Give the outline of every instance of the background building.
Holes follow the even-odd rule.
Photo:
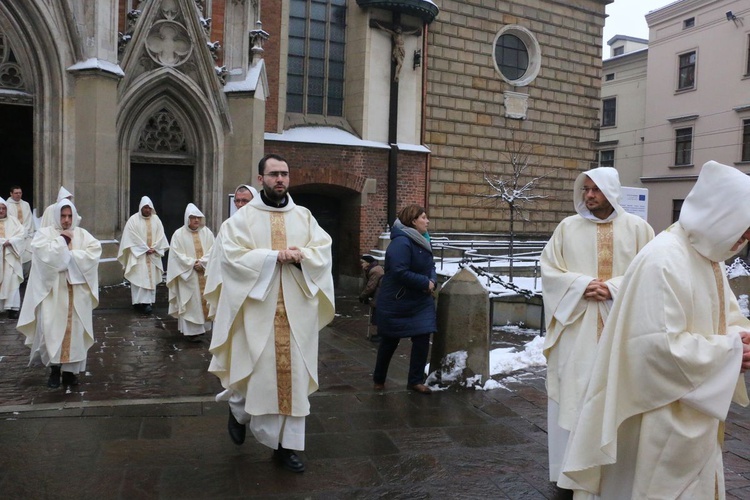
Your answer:
[[[609,99],[616,98],[616,123],[610,128],[602,124],[599,148],[614,150],[614,164],[623,179],[633,182],[640,158],[640,181],[649,191],[649,221],[657,232],[664,229],[677,219],[684,199],[693,186],[703,164],[711,160],[735,166],[744,172],[750,172],[750,4],[740,0],[720,0],[714,1],[682,0],[649,13],[646,17],[649,28],[648,49],[624,54],[604,61],[603,106],[602,113],[606,113]]]

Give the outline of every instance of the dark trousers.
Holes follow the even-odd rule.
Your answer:
[[[408,377],[408,385],[422,384],[424,381],[424,371],[426,364],[429,351],[429,347],[430,333],[410,337],[412,344]],[[385,383],[388,369],[391,359],[399,344],[401,338],[397,337],[389,337],[381,335],[375,368],[373,374],[373,379],[374,383],[381,384]]]

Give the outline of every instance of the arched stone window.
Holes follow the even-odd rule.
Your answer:
[[[23,91],[26,91],[26,85],[21,67],[18,62],[6,38],[5,34],[0,32],[0,88]]]

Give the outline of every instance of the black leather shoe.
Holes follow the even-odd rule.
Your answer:
[[[301,473],[305,471],[305,466],[297,455],[295,451],[286,449],[279,445],[278,449],[274,451],[274,459],[286,469],[296,473]]]
[[[50,388],[57,388],[60,386],[61,370],[61,366],[51,366],[51,373],[48,380],[47,385]]]
[[[8,313],[7,317],[10,319],[18,319],[19,315],[19,311],[17,310],[9,310]]]
[[[144,314],[151,314],[152,312],[152,305],[150,304],[145,304],[142,311],[143,311]]]
[[[78,377],[74,374],[71,372],[62,372],[62,381],[63,385],[68,386],[76,386],[79,384]]]
[[[229,412],[228,425],[228,431],[231,439],[235,444],[240,445],[244,443],[246,435],[246,426],[239,423],[233,415],[230,408]]]

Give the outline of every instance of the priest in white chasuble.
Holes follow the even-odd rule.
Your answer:
[[[224,223],[221,232],[221,252],[211,257],[219,259],[223,283],[216,307],[210,351],[213,356],[208,370],[217,376],[226,390],[216,398],[229,401],[230,409],[228,428],[232,440],[239,445],[244,441],[247,427],[259,442],[275,450],[274,457],[282,466],[294,472],[304,472],[304,465],[295,452],[304,449],[305,418],[310,412],[309,395],[318,389],[318,332],[335,317],[330,236],[319,226],[309,210],[295,204],[287,192],[290,180],[289,165],[279,155],[266,155],[259,164],[259,180],[264,187],[259,195]]]
[[[0,310],[8,311],[8,318],[17,320],[21,302],[19,289],[23,279],[23,269],[22,258],[29,242],[24,226],[14,217],[9,214],[7,202],[0,197],[0,253],[2,258],[0,262]]]
[[[215,307],[218,302],[218,298],[221,293],[221,285],[223,280],[221,274],[221,266],[218,258],[212,256],[220,255],[222,229],[226,221],[225,221],[220,228],[216,236],[213,249],[209,256],[205,271],[206,283],[204,293],[204,297],[209,304],[208,319],[212,319],[215,315]],[[258,196],[257,190],[250,185],[242,184],[235,189],[233,202],[234,206],[234,210],[230,212],[230,217],[234,215],[254,198]]]
[[[36,230],[32,212],[29,203],[22,199],[23,192],[21,186],[15,185],[10,188],[10,197],[6,200],[8,215],[15,217],[24,228],[26,233],[26,238],[30,241]],[[22,256],[23,265],[29,263],[31,259],[30,245],[26,244],[26,249]],[[28,274],[28,264],[26,267],[25,274]]]
[[[735,168],[711,162],[704,165],[695,184],[683,203],[678,222],[657,236],[630,264],[602,336],[581,414],[570,439],[558,485],[576,490],[576,498],[618,498],[725,499],[722,456],[723,426],[732,400],[746,406],[748,401],[742,372],[750,366],[750,321],[743,317],[726,278],[724,261],[740,250],[750,235],[750,177]]]
[[[206,282],[205,269],[209,254],[214,242],[214,236],[210,229],[205,226],[205,215],[191,202],[186,208],[184,217],[185,225],[175,231],[171,239],[167,271],[167,286],[169,290],[169,314],[178,319],[178,330],[191,341],[199,342],[202,335],[211,328],[211,322],[207,320],[208,309],[203,297]]]
[[[47,386],[54,388],[60,386],[62,370],[62,383],[67,386],[78,384],[77,374],[86,370],[87,351],[94,343],[92,312],[98,305],[98,266],[101,253],[101,243],[85,230],[77,226],[77,213],[73,204],[67,199],[56,204],[53,213],[56,221],[55,225],[38,229],[32,241],[32,265],[17,328],[26,336],[25,344],[31,348],[30,366],[40,363],[51,368]]]
[[[619,176],[615,168],[601,167],[580,174],[574,183],[573,202],[577,215],[567,217],[558,225],[541,256],[541,266],[546,332],[544,352],[547,359],[548,433],[550,481],[557,481],[569,434],[577,421],[603,326],[628,266],[635,256],[654,236],[652,228],[642,219],[626,212],[619,204],[620,190]]]
[[[163,269],[162,258],[169,247],[168,241],[165,235],[163,225],[156,213],[153,203],[148,196],[143,196],[140,202],[138,212],[132,215],[127,222],[123,231],[118,253],[118,260],[123,266],[125,279],[130,282],[132,303],[135,308],[146,314],[151,314],[152,306],[156,299],[156,286],[162,281]]]

